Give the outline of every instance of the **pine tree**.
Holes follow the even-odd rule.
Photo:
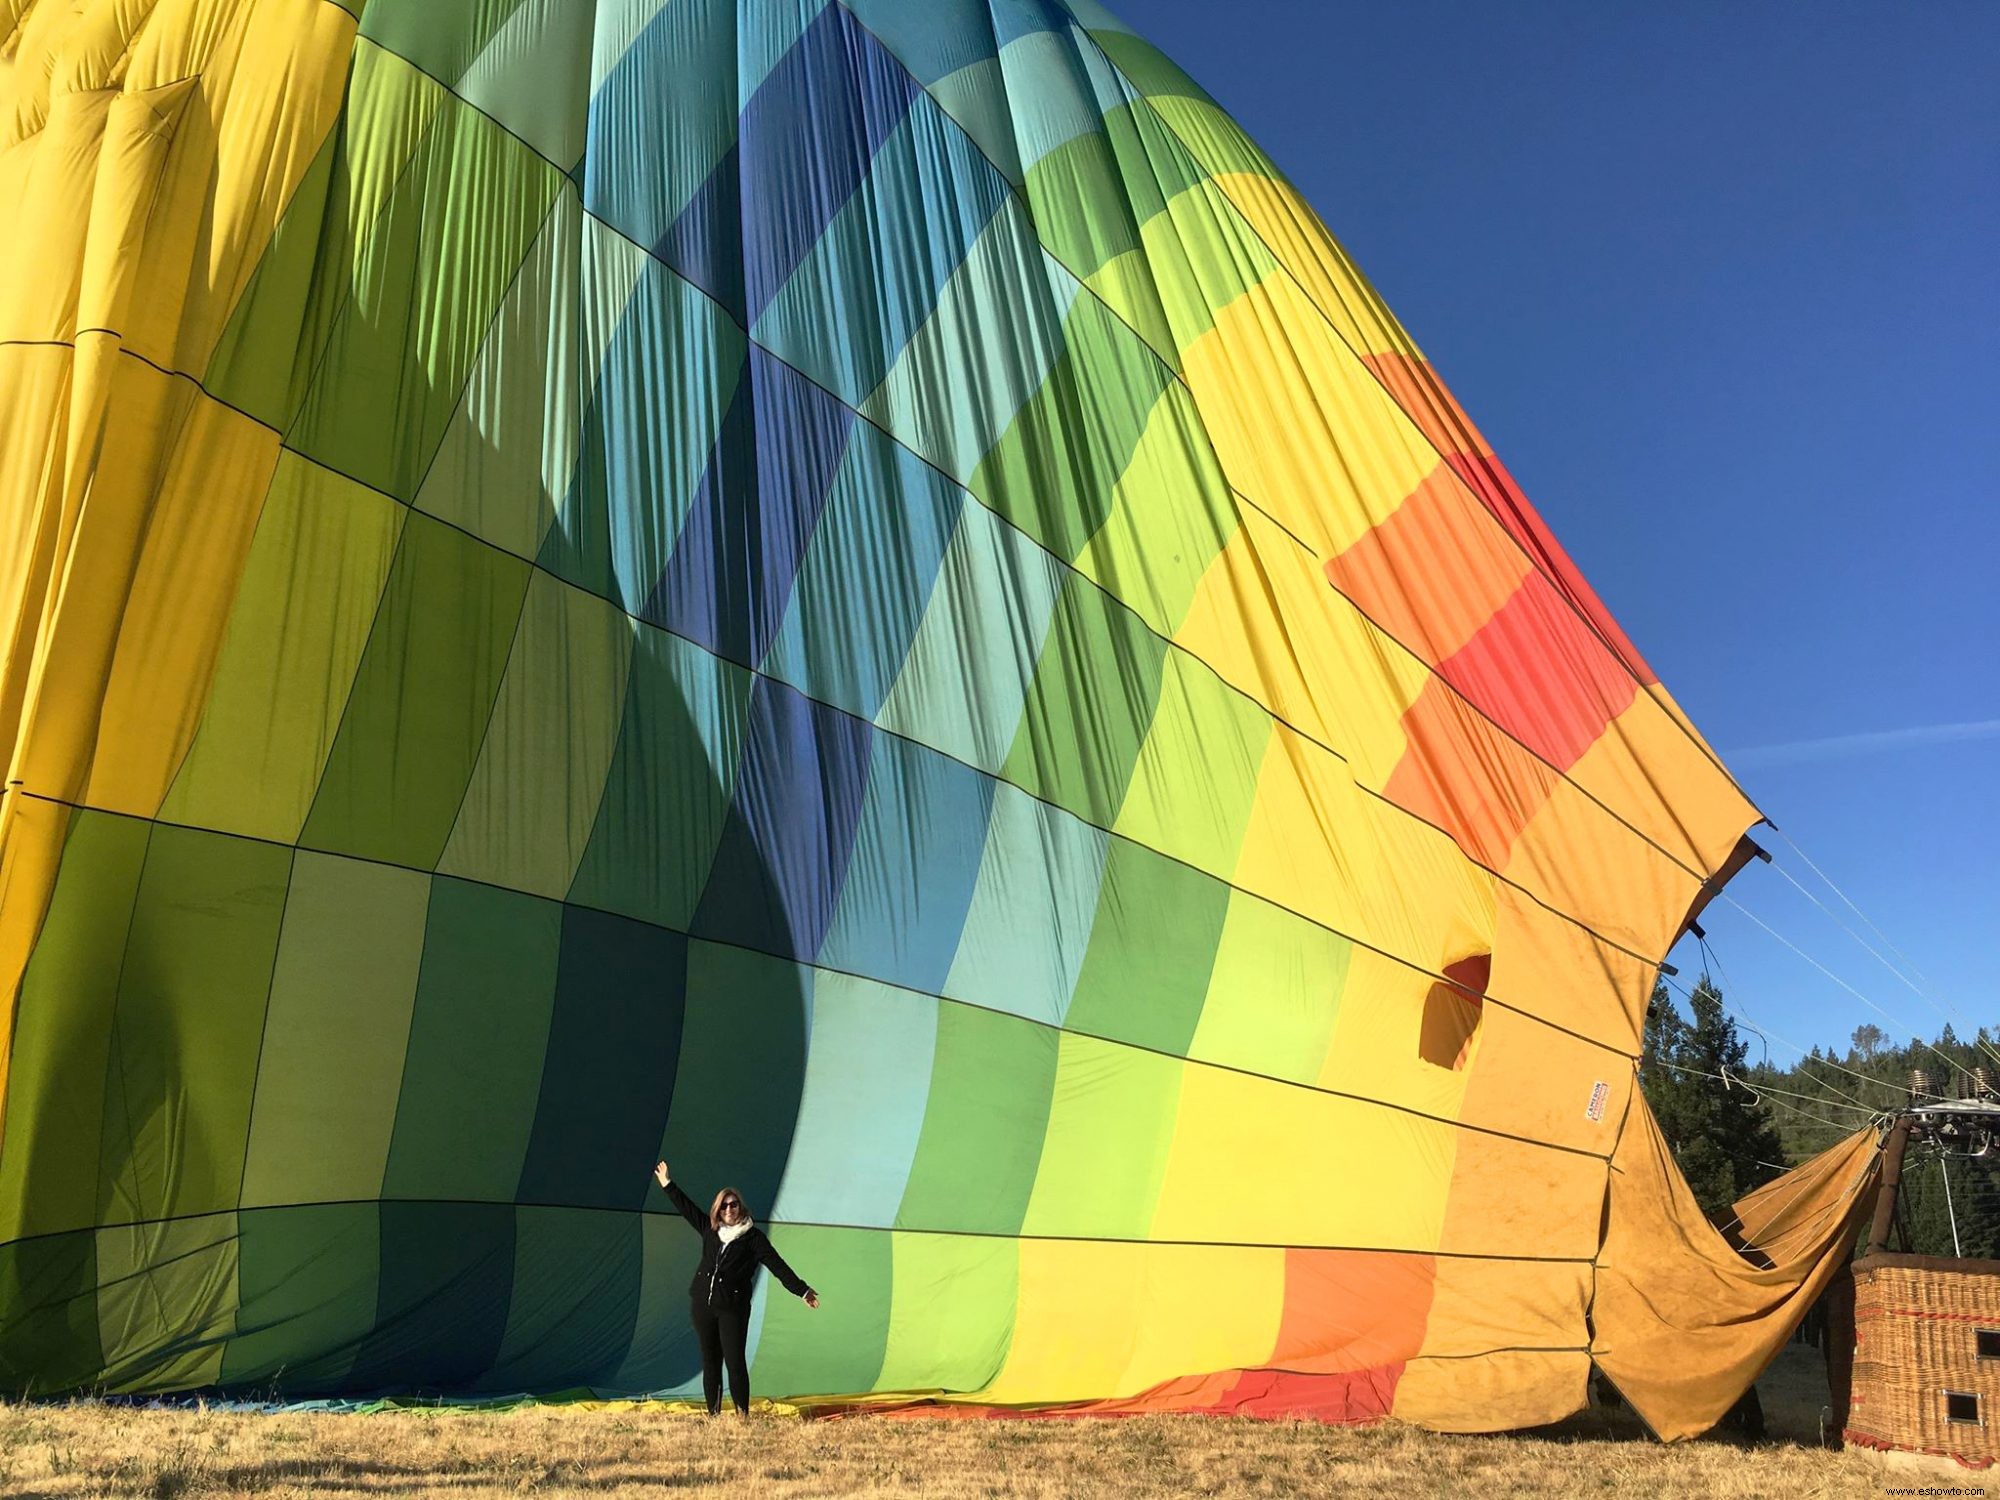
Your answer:
[[[1705,974],[1691,996],[1692,1020],[1680,1016],[1662,984],[1657,984],[1646,1020],[1642,1086],[1681,1169],[1702,1208],[1713,1217],[1725,1216],[1735,1200],[1776,1173],[1785,1158],[1784,1147],[1765,1107],[1748,1086],[1748,1048],[1724,1008],[1719,990]]]

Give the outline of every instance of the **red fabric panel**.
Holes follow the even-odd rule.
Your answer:
[[[1561,771],[1571,767],[1636,696],[1635,682],[1586,623],[1571,610],[1550,582],[1538,574],[1529,574],[1511,599],[1467,644],[1438,666],[1441,675],[1514,737]]]

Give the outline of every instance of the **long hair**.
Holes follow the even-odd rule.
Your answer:
[[[709,1219],[712,1230],[722,1228],[721,1210],[724,1198],[734,1197],[742,1209],[744,1224],[750,1224],[754,1221],[739,1191],[731,1187],[724,1187],[718,1191],[712,1202]]]

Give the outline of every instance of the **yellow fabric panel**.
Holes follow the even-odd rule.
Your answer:
[[[1756,813],[1718,763],[1688,749],[1686,730],[1658,700],[1643,692],[1607,728],[1604,735],[1566,772],[1573,782],[1630,822],[1638,831],[1680,861],[1708,873],[1717,870],[1733,851],[1741,829],[1755,821]]]
[[[1675,1166],[1651,1109],[1636,1097],[1618,1151],[1593,1313],[1595,1359],[1658,1435],[1668,1439],[1697,1435],[1718,1420],[1770,1361],[1828,1282],[1846,1262],[1855,1234],[1871,1210],[1880,1170],[1879,1143],[1868,1126],[1736,1205],[1748,1245],[1767,1252],[1769,1269],[1756,1269],[1709,1225]]]
[[[1415,352],[1378,297],[1314,213],[1272,165],[1267,173],[1214,171],[1224,162],[1240,161],[1247,150],[1261,157],[1234,121],[1207,101],[1183,95],[1156,95],[1146,101],[1194,156],[1213,170],[1212,180],[1281,263],[1304,284],[1339,334],[1359,352]]]
[[[1491,950],[1494,930],[1493,882],[1442,833],[1357,787],[1343,762],[1280,725],[1273,732],[1236,871],[1236,885],[1291,907],[1337,932],[1433,971],[1463,956]]]
[[[1536,1015],[1636,1057],[1644,1011],[1651,994],[1657,964],[1614,946],[1511,886],[1494,883],[1496,925],[1489,993],[1525,1007]]]
[[[1502,874],[1612,942],[1646,954],[1664,954],[1674,941],[1682,919],[1700,888],[1702,877],[1670,861],[1658,848],[1612,820],[1568,781],[1556,781],[1538,811],[1517,836]]]
[[[1366,949],[1352,949],[1335,1023],[1316,1082],[1319,1087],[1370,1096],[1433,1115],[1460,1119],[1469,1075],[1466,1071],[1437,1067],[1421,1059],[1419,1043],[1425,999],[1438,980],[1433,975]]]
[[[1041,1403],[1131,1395],[1171,1378],[1265,1364],[1276,1342],[1284,1295],[1285,1250],[1221,1245],[1149,1245],[1084,1241],[1032,1240],[1020,1243],[1020,1302],[1013,1342],[1005,1366],[982,1398],[999,1404],[1030,1401]]]
[[[1400,719],[1430,678],[1426,668],[1388,641],[1330,589],[1316,559],[1268,518],[1245,506],[1239,530],[1205,574],[1175,640],[1300,733],[1336,748],[1354,766],[1354,775],[1372,787],[1384,784],[1407,747]]]
[[[1399,1420],[1446,1432],[1504,1432],[1553,1423],[1582,1409],[1587,1404],[1590,1357],[1584,1352],[1547,1352],[1504,1349],[1476,1359],[1433,1359],[1420,1356],[1404,1368],[1391,1412]]]
[[[1479,1126],[1600,1155],[1609,1154],[1624,1116],[1627,1097],[1635,1085],[1632,1058],[1550,1027],[1530,1016],[1490,1002],[1483,1007],[1478,1029],[1476,1064],[1458,1076],[1466,1080],[1460,1120]],[[1606,1090],[1597,1119],[1590,1119],[1593,1092],[1600,1083]]]
[[[1373,375],[1337,338],[1290,279],[1266,280],[1217,313],[1214,328],[1185,351],[1185,373],[1226,474],[1235,488],[1301,538],[1323,560],[1345,550],[1395,509],[1435,468],[1437,453]]]
[[[198,731],[161,812],[169,820],[289,843],[303,826],[408,513],[392,500],[286,451],[279,462],[251,549]]]
[[[530,580],[524,609],[481,751],[438,871],[560,900],[567,891],[592,829],[622,719],[633,640],[632,622],[616,606],[538,571]]]
[[[1449,1124],[1371,1103],[1210,1067],[1193,1066],[1183,1080],[1180,1108],[1153,1228],[1154,1239],[1374,1249],[1430,1250],[1437,1246],[1459,1130]],[[1244,1203],[1255,1203],[1254,1230],[1246,1227]]]
[[[1588,1262],[1442,1257],[1436,1259],[1429,1318],[1422,1353],[1435,1358],[1463,1358],[1510,1346],[1581,1349],[1587,1342],[1586,1314],[1591,1296],[1592,1268]]]
[[[164,472],[152,481],[155,495],[146,546],[138,560],[104,694],[98,740],[86,798],[90,805],[150,817],[155,813],[194,735],[233,599],[233,581],[239,578],[278,454],[278,435],[229,409],[199,398],[192,403]]]
[[[0,509],[0,582],[5,584],[6,611],[0,618],[0,746],[13,747],[59,533],[57,507],[43,504],[42,498],[61,478],[51,450],[28,442],[0,442],[0,495],[9,502]],[[0,345],[0,407],[33,412],[59,412],[68,385],[72,355],[67,346],[22,347]]]
[[[38,225],[35,234],[8,234],[0,242],[0,340],[69,340],[77,327],[80,251],[87,238],[101,140],[113,99],[110,94],[68,95],[59,114],[35,137],[0,153],[11,195],[8,201],[19,205],[20,222]],[[53,427],[48,435],[59,440],[61,427]]]
[[[1188,1047],[1189,1057],[1302,1083],[1316,1082],[1337,1017],[1344,1009],[1343,985],[1349,946],[1344,940],[1278,906],[1237,891],[1231,893],[1198,1024]]]
[[[1455,1255],[1590,1258],[1595,1251],[1607,1171],[1603,1158],[1473,1129],[1459,1129],[1447,1211],[1437,1249]]]

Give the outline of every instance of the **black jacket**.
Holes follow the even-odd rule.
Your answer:
[[[701,1256],[689,1292],[695,1304],[716,1308],[745,1307],[750,1303],[757,1266],[764,1265],[793,1295],[805,1297],[812,1289],[783,1261],[760,1228],[752,1227],[730,1244],[724,1245],[705,1211],[670,1180],[664,1189],[674,1206],[701,1237]]]

